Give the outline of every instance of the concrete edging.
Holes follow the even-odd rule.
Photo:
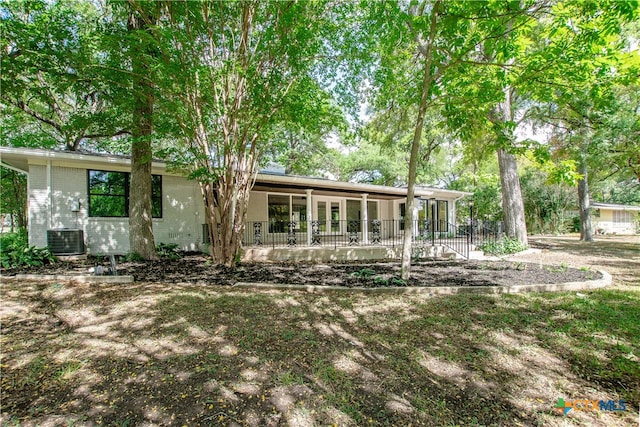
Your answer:
[[[602,275],[601,279],[573,282],[569,282],[554,284],[540,284],[505,286],[455,286],[433,287],[383,287],[367,288],[336,286],[281,284],[258,282],[238,282],[231,287],[283,290],[299,290],[314,293],[320,293],[330,291],[373,293],[416,294],[443,295],[448,295],[465,293],[472,294],[505,294],[535,292],[554,292],[588,290],[603,288],[612,285],[612,276],[604,270],[597,270]],[[46,280],[69,281],[81,283],[103,283],[112,284],[133,283],[133,276],[102,276],[80,275],[76,276],[62,275],[19,274],[13,277],[4,277],[5,279],[26,280]]]
[[[430,287],[388,287],[366,288],[335,286],[301,285],[287,284],[278,284],[259,282],[238,282],[232,287],[285,290],[300,290],[315,293],[330,291],[361,292],[366,293],[424,294],[437,295],[448,295],[464,293],[477,294],[491,294],[539,292],[553,292],[587,290],[603,288],[612,284],[612,276],[604,270],[598,270],[602,275],[602,279],[574,282],[568,282],[556,284],[539,284],[508,286],[460,286]]]
[[[133,276],[126,275],[118,276],[104,276],[82,275],[49,275],[27,274],[19,274],[14,277],[17,280],[45,280],[68,281],[72,281],[80,283],[106,283],[110,284],[129,283],[133,283],[134,279]]]

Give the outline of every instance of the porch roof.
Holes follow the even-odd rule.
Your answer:
[[[601,209],[606,209],[618,211],[640,211],[640,206],[627,205],[617,204],[604,203],[592,202],[590,207]]]
[[[339,193],[346,196],[367,194],[372,197],[386,199],[394,199],[405,198],[407,194],[407,188],[338,181],[328,179],[272,173],[259,172],[257,176],[254,191],[283,191],[290,190],[299,193],[303,193],[307,190],[313,190],[313,195],[329,195]],[[473,193],[417,186],[415,190],[415,196],[420,198],[459,199]]]

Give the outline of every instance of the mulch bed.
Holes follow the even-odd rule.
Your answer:
[[[406,282],[400,281],[400,262],[362,262],[314,264],[310,263],[243,263],[234,268],[211,264],[211,259],[201,253],[187,253],[177,260],[165,259],[157,261],[119,261],[117,269],[119,275],[132,275],[137,282],[196,283],[215,285],[232,285],[238,282],[264,282],[269,283],[325,286],[367,287],[406,286],[504,286],[538,284],[550,284],[600,279],[602,275],[596,271],[570,268],[563,265],[554,266],[520,262],[498,261],[421,261],[413,263],[411,278]],[[107,265],[106,261],[91,256],[84,262],[59,262],[52,265],[15,269],[0,269],[0,275],[11,276],[18,274],[66,274],[70,275],[91,274],[92,268],[99,264]]]

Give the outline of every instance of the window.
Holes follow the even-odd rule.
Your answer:
[[[129,173],[123,172],[100,171],[96,170],[88,170],[89,217],[128,217],[129,205]],[[162,176],[156,175],[152,175],[152,218],[162,218]]]
[[[330,204],[331,226],[331,231],[334,232],[340,232],[340,206],[339,202],[331,202]]]
[[[439,231],[448,231],[448,201],[437,200],[437,205],[438,230]]]
[[[628,224],[633,222],[631,212],[625,211],[613,211],[613,222],[616,224]]]
[[[292,211],[293,219],[296,223],[296,229],[302,232],[307,232],[307,214],[306,197],[298,196],[292,196]]]
[[[270,194],[268,198],[269,233],[283,233],[288,232],[289,222],[293,220],[296,224],[295,232],[307,232],[307,208],[305,196],[297,196]]]
[[[327,202],[323,201],[318,201],[317,204],[317,208],[319,224],[319,231],[321,232],[325,232],[327,231],[326,226],[327,220],[326,222],[327,210]]]
[[[270,233],[283,233],[287,231],[288,223],[290,220],[290,196],[286,195],[268,195],[268,202],[269,230]]]
[[[162,218],[162,175],[152,175],[152,218]]]
[[[373,232],[373,220],[379,219],[378,218],[378,202],[376,201],[367,201],[367,213],[368,223],[367,227],[369,232]]]

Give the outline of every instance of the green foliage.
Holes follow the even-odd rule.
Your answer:
[[[34,246],[29,246],[26,229],[22,229],[14,233],[8,233],[0,237],[0,265],[4,268],[16,268],[24,266],[40,266],[56,262],[56,258],[48,248],[38,248]]]
[[[286,174],[311,175],[320,175],[324,172],[331,171],[336,168],[332,159],[337,153],[325,144],[326,138],[340,136],[342,140],[349,138],[344,112],[332,99],[329,93],[325,91],[310,77],[305,77],[291,91],[297,95],[292,100],[285,103],[272,132],[269,137],[265,160],[272,160],[283,166]]]
[[[145,258],[136,252],[129,252],[124,256],[124,260],[130,262],[140,262],[145,261]]]
[[[594,181],[591,187],[592,200],[599,202],[619,204],[640,205],[640,182],[638,179],[625,177],[622,173],[606,179]],[[599,171],[593,171],[597,173]]]
[[[498,221],[503,219],[503,215],[501,203],[500,178],[497,163],[495,156],[485,159],[466,158],[470,154],[465,153],[465,158],[460,159],[458,167],[467,169],[453,182],[450,188],[455,190],[473,192],[472,199],[468,198],[464,198],[458,202],[456,212],[459,221],[468,218],[470,213],[469,205],[469,201],[473,200],[474,204],[474,218],[492,221]]]
[[[100,50],[99,46],[108,38],[107,33],[99,31],[100,14],[106,12],[90,2],[46,1],[30,1],[4,2],[0,5],[2,24],[2,45],[7,53],[2,55],[1,97],[3,105],[2,111],[3,133],[10,145],[65,148],[74,151],[88,139],[112,136],[117,132],[127,116],[114,110],[110,101],[114,82],[120,81],[103,62],[109,56],[106,50]]]
[[[406,156],[401,150],[381,148],[379,145],[372,144],[366,141],[362,141],[357,150],[348,153],[340,158],[338,162],[339,174],[341,180],[352,182],[360,182],[379,185],[395,186],[406,182]]]
[[[158,256],[162,259],[167,259],[174,260],[182,258],[181,252],[177,244],[169,243],[159,243],[156,247],[156,252]]]
[[[403,287],[407,286],[408,282],[399,277],[394,276],[390,278],[385,278],[381,276],[375,276],[373,282],[376,287]]]
[[[572,216],[570,220],[569,219],[568,231],[571,232],[579,232],[580,230],[580,217],[578,216]]]
[[[375,271],[371,269],[367,268],[362,268],[361,270],[354,272],[350,273],[350,276],[365,279],[367,279],[375,274]]]
[[[575,190],[564,183],[553,183],[549,182],[550,177],[545,172],[529,167],[521,178],[522,195],[525,207],[525,214],[528,230],[534,233],[562,233],[568,231],[565,213],[569,210],[574,209],[577,205]]]
[[[0,215],[10,214],[12,218],[12,227],[16,225],[19,229],[27,226],[27,175],[8,168],[0,167]]]
[[[563,273],[567,271],[569,267],[568,266],[566,263],[562,262],[560,265],[556,266],[545,266],[545,269],[550,272],[561,273]]]
[[[478,248],[483,251],[487,254],[496,255],[506,255],[515,253],[523,251],[529,248],[517,239],[513,239],[506,237],[504,237],[498,240],[488,240],[479,245]]]

